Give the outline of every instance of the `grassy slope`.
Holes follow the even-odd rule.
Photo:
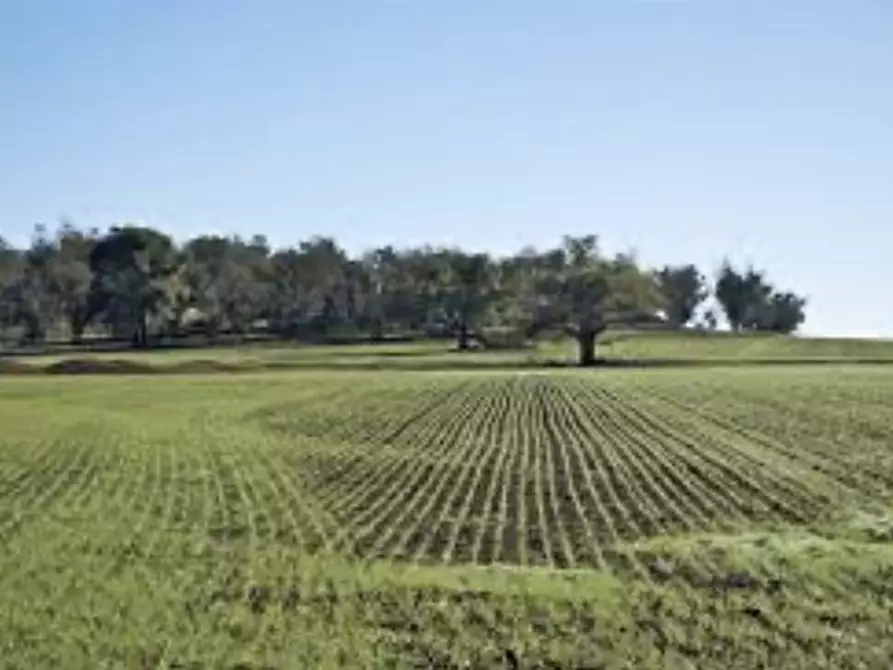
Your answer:
[[[88,354],[60,354],[0,359],[0,371],[40,371],[48,368],[72,366],[72,361],[89,371],[91,361],[104,361],[108,372],[139,372],[143,369],[163,371],[199,372],[305,368],[425,369],[527,367],[558,363],[573,363],[576,351],[572,342],[542,342],[532,351],[451,352],[448,341],[402,344],[321,346],[261,345],[207,349],[184,349]],[[859,362],[874,363],[893,362],[893,340],[824,339],[775,336],[685,332],[619,332],[605,334],[598,352],[608,360],[662,363],[744,364],[758,362]],[[110,361],[121,368],[116,371]]]
[[[352,561],[271,543],[209,541],[208,527],[262,524],[253,501],[302,494],[300,489],[266,490],[273,478],[263,457],[303,447],[294,437],[261,432],[244,417],[263,408],[327,391],[327,384],[356,384],[356,375],[294,374],[169,378],[7,379],[0,382],[0,590],[3,594],[0,667],[204,667],[450,667],[499,667],[508,649],[529,665],[549,659],[558,667],[822,667],[888,667],[893,645],[891,626],[893,551],[887,541],[893,522],[883,509],[846,512],[811,527],[731,536],[685,536],[647,540],[630,547],[644,558],[658,554],[674,566],[675,575],[665,584],[586,570],[562,573],[514,568],[417,567]],[[887,370],[848,368],[838,394],[891,383]],[[708,561],[736,580],[716,586],[689,579],[684,567]],[[692,379],[688,371],[633,372],[640,383],[671,386]],[[710,398],[717,384],[736,386],[744,371],[720,378],[706,371],[693,373]],[[782,369],[777,379],[799,389],[802,384]],[[768,371],[751,379],[750,389],[772,380]],[[310,499],[292,509],[297,514],[314,512]],[[368,372],[377,384],[388,384],[387,377]]]
[[[690,332],[670,333],[655,332],[651,333],[624,333],[608,334],[602,352],[605,356],[621,358],[645,358],[726,359],[742,361],[755,360],[799,359],[806,360],[853,360],[864,359],[893,360],[893,340],[826,338],[814,338],[766,335],[738,335],[723,333],[704,333]]]

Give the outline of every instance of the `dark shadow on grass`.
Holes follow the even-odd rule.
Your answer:
[[[408,350],[402,351],[398,350],[392,351],[364,351],[360,350],[356,351],[348,351],[326,352],[319,353],[316,355],[322,357],[329,356],[336,356],[339,358],[368,358],[372,357],[390,359],[402,359],[424,357],[432,355],[432,350]],[[302,353],[312,352],[312,349],[304,349]]]

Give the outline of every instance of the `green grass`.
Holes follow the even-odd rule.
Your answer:
[[[605,337],[607,343],[602,352],[606,356],[620,358],[659,358],[701,360],[721,359],[744,361],[783,360],[796,359],[821,361],[850,360],[893,360],[893,340],[829,338],[814,338],[778,335],[681,332],[653,332],[649,333],[610,333]]]
[[[242,667],[511,667],[506,654],[518,657],[524,667],[888,667],[893,647],[893,449],[893,367],[841,366],[527,372],[495,371],[304,371],[175,376],[13,377],[0,378],[0,667]]]
[[[472,352],[456,352],[451,341],[426,341],[413,343],[340,345],[258,344],[239,347],[200,348],[94,353],[62,353],[0,358],[0,372],[96,372],[119,373],[164,372],[190,373],[312,369],[400,370],[521,369],[574,364],[576,356],[575,343],[566,340],[540,343],[533,349]],[[836,363],[893,363],[893,340],[823,339],[765,335],[735,335],[726,333],[609,331],[600,339],[599,354],[610,362],[665,366]]]

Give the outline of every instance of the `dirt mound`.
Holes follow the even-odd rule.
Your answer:
[[[169,373],[197,374],[204,373],[232,373],[242,371],[249,371],[257,367],[246,364],[236,364],[207,359],[200,359],[185,361],[167,366],[158,366],[154,371]]]
[[[123,359],[74,358],[62,360],[48,365],[42,369],[48,374],[145,374],[159,371],[157,367],[145,363]]]
[[[17,360],[0,358],[0,375],[5,374],[31,374],[41,372],[40,368]]]
[[[5,359],[0,357],[0,375],[48,374],[53,375],[103,375],[188,374],[230,373],[263,369],[264,366],[228,363],[210,359],[187,360],[174,363],[162,363],[120,358],[75,357],[62,359],[51,363],[24,362],[13,358]]]
[[[60,361],[46,366],[43,370],[48,374],[126,374],[130,375],[143,374],[190,374],[213,373],[230,373],[239,371],[243,367],[212,360],[193,360],[180,362],[172,364],[156,364],[126,359],[73,358]]]

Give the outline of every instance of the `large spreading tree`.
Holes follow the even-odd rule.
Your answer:
[[[559,327],[576,341],[578,348],[578,362],[582,367],[596,363],[596,339],[611,326],[632,325],[653,319],[661,304],[654,277],[639,266],[631,254],[619,254],[612,257],[603,256],[598,248],[596,236],[589,235],[581,237],[565,237],[562,247],[545,252],[535,263],[534,297],[532,303],[534,330]]]

